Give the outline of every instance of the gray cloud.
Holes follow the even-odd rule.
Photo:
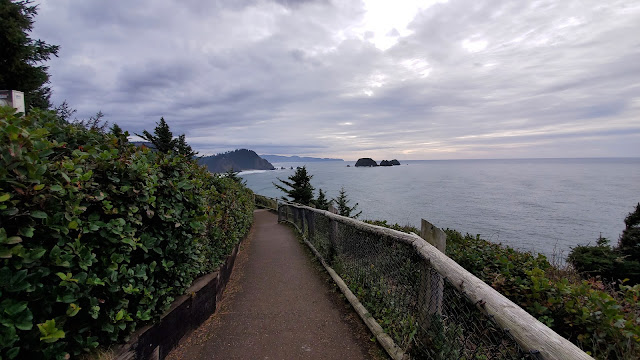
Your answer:
[[[639,156],[640,66],[640,7],[633,1],[481,1],[459,0],[425,2],[423,8],[409,8],[402,1],[384,10],[367,3],[343,1],[253,1],[155,0],[100,3],[65,0],[41,3],[33,36],[61,46],[60,57],[49,62],[55,102],[67,101],[79,110],[78,116],[87,117],[102,109],[109,119],[133,133],[152,128],[162,115],[176,133],[184,133],[197,150],[207,154],[246,146],[262,153],[328,156],[414,159],[491,157]]]

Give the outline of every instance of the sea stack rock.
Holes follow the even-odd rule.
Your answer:
[[[386,160],[382,160],[379,165],[380,166],[390,166],[401,165],[399,161],[395,159],[394,159],[390,161]]]
[[[378,165],[373,159],[369,158],[362,158],[358,159],[355,165],[357,167],[377,167]]]

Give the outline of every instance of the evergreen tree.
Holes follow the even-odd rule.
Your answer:
[[[636,261],[640,261],[640,203],[638,203],[634,212],[628,214],[624,221],[626,226],[619,240],[619,248],[621,252],[629,257],[628,260]]]
[[[64,120],[64,121],[69,122],[71,117],[77,112],[77,110],[70,107],[66,100],[61,104],[52,110],[56,111],[57,116]]]
[[[152,134],[146,130],[143,130],[143,135],[137,134],[136,135],[153,144],[156,150],[165,153],[167,153],[173,150],[177,142],[173,139],[173,135],[168,125],[162,116],[160,121],[157,125],[154,130],[154,134]]]
[[[128,142],[128,138],[129,134],[127,131],[123,131],[121,127],[118,124],[114,123],[110,129],[110,134],[115,136],[118,140],[118,145],[122,146],[124,144]]]
[[[343,216],[356,218],[362,213],[361,211],[352,215],[353,212],[355,212],[358,205],[358,203],[352,206],[349,206],[350,201],[346,194],[346,190],[342,187],[337,198],[332,200],[336,204],[339,215]]]
[[[25,93],[25,106],[28,112],[33,107],[47,109],[51,107],[50,99],[51,89],[46,85],[49,81],[48,67],[41,64],[52,57],[57,55],[60,46],[48,44],[41,40],[31,39],[28,34],[33,30],[34,18],[37,13],[37,5],[33,5],[31,0],[20,1],[0,0],[0,89],[17,90]]]
[[[287,178],[291,181],[286,181],[279,178],[278,179],[284,186],[273,183],[274,186],[285,193],[294,202],[305,205],[310,205],[313,200],[313,191],[314,189],[310,182],[310,181],[313,176],[308,174],[305,166],[301,167],[298,167],[293,175]],[[288,200],[285,196],[283,199]]]
[[[118,124],[114,123],[110,129],[110,133],[115,136],[118,137],[122,136],[124,133],[122,129]]]
[[[226,177],[240,184],[241,184],[245,185],[246,183],[242,178],[237,175],[239,172],[233,170],[233,168],[230,168],[224,173]]]
[[[76,119],[72,121],[72,124],[85,128],[89,130],[99,132],[105,134],[108,127],[108,121],[103,121],[104,114],[100,110],[96,115],[92,116],[88,119]]]
[[[326,198],[326,195],[322,189],[319,189],[318,197],[314,201],[315,206],[317,209],[324,210],[328,210],[330,205],[332,201]]]
[[[160,121],[154,129],[154,134],[152,134],[146,130],[143,130],[143,135],[137,134],[136,135],[153,144],[156,150],[164,153],[175,152],[190,159],[196,156],[198,153],[193,150],[190,145],[186,141],[184,133],[177,138],[173,138],[173,134],[169,126],[163,117],[161,117]]]
[[[595,276],[600,276],[606,280],[615,280],[628,279],[631,285],[640,283],[640,202],[634,212],[628,214],[625,220],[626,227],[621,236],[617,247],[613,248],[609,245],[609,241],[601,236],[598,240],[596,246],[583,245],[574,247],[571,251],[567,259],[579,273],[590,277]]]
[[[184,133],[176,139],[175,140],[175,150],[181,155],[183,155],[188,158],[192,158],[196,156],[198,152],[193,151],[192,147],[186,142]]]

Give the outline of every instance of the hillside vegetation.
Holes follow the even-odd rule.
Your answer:
[[[205,166],[213,173],[223,173],[229,171],[233,171],[237,172],[243,170],[274,170],[273,165],[266,160],[257,155],[254,151],[245,149],[240,149],[216,155],[203,157],[198,160],[200,164]]]
[[[136,328],[159,317],[177,295],[181,295],[197,276],[214,270],[250,228],[253,206],[250,191],[232,179],[215,176],[183,156],[130,146],[124,135],[110,135],[66,123],[53,113],[34,110],[26,118],[15,117],[11,108],[0,108],[0,309],[0,355],[3,359],[22,358],[37,359],[41,358],[62,359],[75,356],[99,346],[122,341]]]

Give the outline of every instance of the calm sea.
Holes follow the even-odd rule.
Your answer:
[[[401,166],[370,168],[355,168],[353,162],[282,163],[273,165],[286,170],[247,172],[240,174],[254,192],[267,196],[278,197],[284,195],[271,184],[279,178],[285,179],[295,171],[289,168],[306,165],[316,189],[321,188],[331,197],[336,197],[340,188],[344,186],[350,199],[358,204],[362,212],[361,219],[382,219],[403,225],[409,224],[418,226],[422,217],[439,227],[455,229],[463,233],[480,234],[483,238],[524,250],[565,256],[572,247],[578,244],[594,244],[601,234],[616,243],[624,227],[624,219],[640,200],[640,158],[606,158],[602,159],[550,159],[403,161]]]

